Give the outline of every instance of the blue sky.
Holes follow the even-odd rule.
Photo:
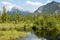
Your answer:
[[[7,10],[11,10],[14,6],[15,7],[21,10],[24,10],[32,12],[34,11],[39,7],[43,5],[45,5],[50,2],[53,1],[60,2],[60,0],[0,0],[0,11],[4,5],[7,9]]]

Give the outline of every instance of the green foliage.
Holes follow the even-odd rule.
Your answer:
[[[20,31],[26,31],[24,32],[29,31],[30,32],[31,31],[35,33],[38,37],[45,37],[46,36],[54,38],[57,34],[60,34],[60,29],[59,31],[60,27],[60,13],[59,15],[53,14],[48,14],[40,15],[38,12],[36,15],[34,14],[27,15],[29,14],[24,15],[24,16],[19,13],[21,12],[16,12],[15,10],[14,14],[11,15],[8,10],[7,12],[5,7],[3,7],[3,11],[0,16],[0,30],[3,31],[9,31],[13,30]],[[3,35],[2,33],[1,37]]]
[[[0,40],[18,40],[18,38],[19,38],[25,37],[29,34],[25,32],[20,32],[13,30],[11,31],[0,31]]]

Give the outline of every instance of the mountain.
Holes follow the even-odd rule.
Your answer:
[[[22,15],[31,14],[31,12],[26,11],[18,9],[20,8],[13,7],[10,12],[10,14],[14,14],[15,10],[16,12],[20,12]]]
[[[56,13],[60,13],[60,3],[58,2],[53,1],[49,3],[38,8],[34,13],[38,13],[45,14],[43,13],[51,14]]]

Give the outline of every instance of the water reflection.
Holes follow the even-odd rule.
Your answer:
[[[58,40],[60,40],[60,34],[58,34],[55,39]]]
[[[55,39],[50,38],[50,37],[38,38],[35,34],[31,33],[29,33],[29,35],[27,37],[23,38],[19,38],[19,40],[60,40],[60,34],[57,35]]]
[[[44,38],[39,38],[34,34],[33,33],[29,33],[29,35],[28,36],[24,38],[20,38],[19,40],[47,40]]]

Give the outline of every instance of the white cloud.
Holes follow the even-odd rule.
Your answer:
[[[22,7],[15,4],[8,2],[4,1],[2,2],[1,2],[3,6],[5,6],[8,11],[9,9],[9,11],[14,7],[20,10],[32,12],[35,10],[30,9],[26,9]]]
[[[34,8],[32,9],[27,9],[31,12],[34,12],[37,8],[43,5],[41,2],[36,2],[38,1],[34,2],[30,1],[26,1],[26,3],[28,6],[32,6]]]
[[[42,6],[43,4],[39,2],[35,2],[27,1],[25,2],[29,5],[36,6]]]
[[[36,8],[30,10],[33,12],[39,7],[47,4],[53,1],[54,0],[47,0],[46,3],[43,4],[40,2],[35,1],[37,2],[27,1],[26,2],[28,5],[36,7]]]
[[[4,2],[1,2],[3,6],[4,6],[8,9],[10,10],[13,6],[14,8],[14,5],[12,3],[3,1]]]
[[[43,5],[47,5],[46,4],[51,2],[52,1],[54,0],[47,0],[47,2]]]
[[[3,6],[5,6],[7,10],[11,10],[14,6],[15,7],[21,10],[24,10],[24,8],[22,8],[22,7],[12,3],[3,1],[4,2],[1,2]]]
[[[10,2],[3,1],[0,3],[3,3],[1,4],[7,8],[7,10],[10,10],[14,7],[18,8],[18,9],[26,11],[27,10],[33,12],[37,9],[36,8],[30,9],[26,9],[22,7],[17,5]],[[43,5],[47,5],[46,4],[51,2],[53,0],[47,0],[47,2],[43,4],[40,2],[35,1],[37,2],[27,1],[26,0],[26,4],[30,5],[31,6],[37,7],[37,8]],[[10,0],[12,1],[14,0]]]

